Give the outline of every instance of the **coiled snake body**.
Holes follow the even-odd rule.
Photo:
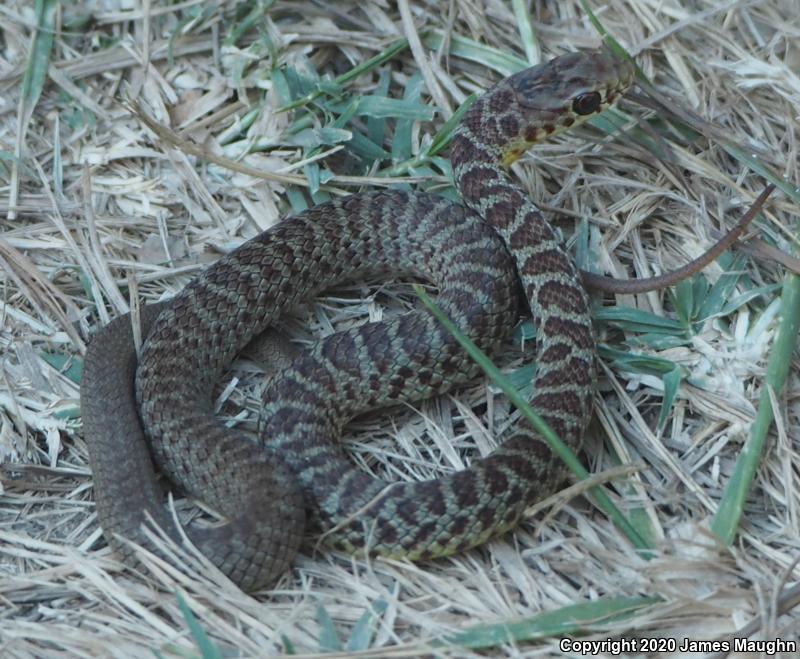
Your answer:
[[[530,144],[604,110],[632,83],[632,67],[603,52],[568,54],[503,80],[472,104],[453,139],[451,155],[456,182],[466,208],[429,194],[385,191],[353,195],[312,208],[255,237],[208,269],[168,303],[145,308],[141,322],[146,339],[137,367],[128,317],[117,319],[97,334],[86,356],[81,398],[86,437],[92,462],[99,519],[111,544],[128,559],[132,552],[120,536],[148,545],[140,527],[148,513],[167,532],[175,535],[141,430],[144,425],[155,462],[171,481],[226,515],[231,523],[217,530],[189,530],[191,538],[214,563],[246,590],[266,585],[287,568],[304,532],[304,508],[309,508],[335,547],[417,559],[439,556],[472,547],[513,526],[529,504],[551,492],[564,475],[547,446],[523,424],[496,450],[467,469],[433,481],[387,484],[356,469],[332,439],[356,413],[393,401],[417,399],[439,393],[475,375],[476,369],[454,340],[427,312],[419,311],[329,336],[295,361],[266,391],[262,442],[254,443],[225,428],[212,414],[212,387],[236,354],[286,310],[339,281],[385,271],[413,273],[433,280],[440,288],[438,304],[482,349],[492,352],[516,320],[518,277],[538,330],[536,372],[531,403],[564,440],[577,450],[590,415],[594,375],[594,343],[587,297],[560,239],[503,169]]]

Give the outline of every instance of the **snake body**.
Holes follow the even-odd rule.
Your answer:
[[[245,243],[205,271],[169,303],[143,313],[143,332],[147,337],[136,365],[129,320],[115,320],[92,342],[85,362],[82,401],[100,522],[115,548],[130,558],[130,549],[118,536],[148,544],[140,528],[147,514],[174,536],[141,432],[145,428],[154,461],[173,483],[222,512],[231,522],[221,530],[189,533],[203,552],[245,590],[265,585],[286,569],[304,534],[304,508],[309,510],[330,544],[343,549],[419,559],[445,555],[474,546],[514,526],[529,504],[550,493],[563,478],[563,470],[538,435],[522,423],[495,451],[466,469],[429,482],[385,483],[355,468],[335,441],[346,421],[360,412],[395,401],[419,399],[440,393],[476,375],[476,368],[454,340],[428,313],[418,311],[329,336],[298,357],[266,390],[261,442],[255,443],[225,428],[212,414],[212,388],[234,357],[252,338],[276,322],[285,311],[338,282],[380,272],[405,272],[432,280],[440,289],[438,304],[478,346],[491,353],[499,346],[516,320],[518,279],[537,328],[537,363],[531,405],[577,451],[590,416],[595,370],[594,342],[587,298],[577,271],[558,236],[504,170],[530,144],[588,118],[612,104],[633,80],[632,67],[604,52],[568,54],[505,79],[481,96],[464,116],[452,142],[451,161],[464,207],[430,194],[384,191],[353,195],[311,208]]]

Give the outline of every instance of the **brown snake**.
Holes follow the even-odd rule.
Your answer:
[[[477,545],[515,525],[528,505],[553,491],[563,477],[563,469],[542,440],[522,423],[496,450],[467,469],[432,481],[385,483],[356,469],[335,441],[346,421],[360,412],[390,403],[433,396],[473,377],[477,370],[452,337],[423,310],[335,334],[314,345],[271,383],[265,395],[264,424],[258,444],[224,427],[212,414],[212,389],[227,366],[251,339],[276,322],[283,312],[338,282],[380,272],[404,272],[430,279],[440,288],[438,304],[478,346],[492,353],[507,335],[516,318],[518,277],[537,328],[537,369],[530,403],[576,452],[591,414],[595,366],[594,341],[587,297],[577,271],[558,237],[523,192],[508,179],[504,168],[535,141],[585,120],[611,105],[633,81],[632,66],[603,52],[568,54],[503,80],[472,104],[453,139],[451,155],[456,182],[466,208],[430,194],[384,191],[353,195],[311,208],[249,241],[206,270],[170,302],[145,308],[141,320],[145,341],[137,366],[129,317],[118,318],[97,334],[86,356],[81,392],[84,425],[94,476],[98,515],[108,541],[129,561],[133,553],[120,537],[150,546],[140,528],[148,515],[171,536],[178,537],[156,478],[153,460],[171,482],[220,511],[231,521],[214,530],[185,529],[202,552],[245,590],[267,585],[288,567],[303,535],[306,508],[334,547],[416,559],[445,555]]]

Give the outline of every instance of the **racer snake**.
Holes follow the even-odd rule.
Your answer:
[[[505,170],[530,144],[581,122],[613,104],[633,81],[632,65],[599,51],[567,54],[504,79],[476,100],[465,114],[452,140],[451,163],[463,206],[430,194],[390,190],[355,194],[313,207],[251,239],[207,269],[170,302],[144,308],[141,321],[144,344],[137,362],[129,316],[118,318],[98,333],[86,354],[81,395],[84,426],[95,482],[98,516],[109,543],[129,561],[134,554],[122,537],[150,546],[141,529],[147,514],[170,535],[178,537],[152,462],[178,487],[219,510],[230,522],[214,530],[185,529],[200,550],[246,591],[269,584],[288,567],[304,533],[304,509],[308,509],[330,544],[347,550],[423,559],[465,550],[513,527],[530,504],[553,491],[564,477],[563,468],[537,434],[521,422],[494,452],[463,470],[432,481],[384,483],[355,468],[335,441],[346,421],[364,410],[441,393],[477,375],[476,367],[454,340],[427,312],[420,310],[331,335],[304,352],[267,388],[261,441],[255,442],[225,427],[211,412],[213,387],[238,352],[286,311],[338,282],[386,272],[419,275],[439,286],[438,304],[485,352],[494,353],[516,321],[520,284],[538,332],[532,406],[572,449],[578,451],[591,413],[595,371],[595,346],[587,296],[577,270],[558,236]]]

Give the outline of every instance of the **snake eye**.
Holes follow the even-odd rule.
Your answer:
[[[581,94],[574,99],[572,104],[572,108],[574,112],[580,115],[587,115],[599,111],[601,104],[601,96],[599,92],[595,91]]]

